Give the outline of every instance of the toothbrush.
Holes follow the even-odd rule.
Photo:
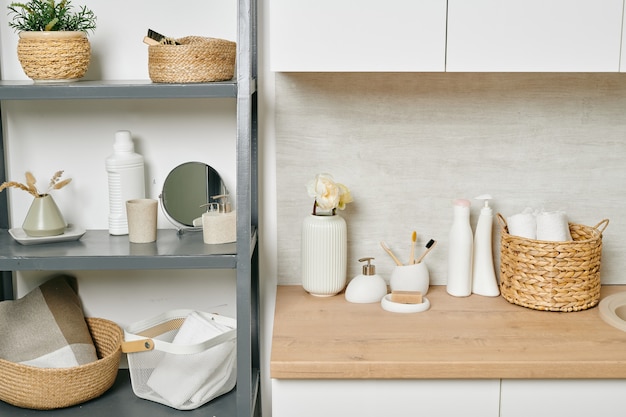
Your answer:
[[[415,263],[420,263],[425,257],[432,249],[436,244],[436,241],[432,239],[430,239],[428,243],[425,245],[426,249],[425,251]]]
[[[381,241],[380,244],[383,249],[389,254],[396,264],[396,265],[401,266],[403,265],[399,260],[387,246],[384,241]]]
[[[417,236],[416,231],[413,231],[412,233],[411,244],[410,255],[408,264],[411,265],[415,263],[415,248]]]

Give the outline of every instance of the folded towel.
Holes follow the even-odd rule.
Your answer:
[[[513,236],[517,236],[532,239],[536,239],[537,228],[536,217],[532,209],[528,208],[521,213],[516,214],[507,218],[507,223],[509,234]]]
[[[0,302],[0,358],[13,362],[43,368],[67,368],[86,364],[98,360],[96,350],[85,320],[81,302],[78,295],[76,278],[66,275],[59,275],[47,281],[18,300],[8,300]]]
[[[234,387],[234,383],[228,387],[224,387],[224,381],[230,382],[232,370],[232,364],[236,354],[236,341],[232,340],[220,344],[200,353],[187,355],[166,354],[153,371],[147,382],[148,386],[171,406],[178,409],[187,409],[194,408],[215,397],[229,391]],[[199,312],[193,312],[186,318],[172,342],[179,345],[191,345],[204,342],[222,334],[232,329],[204,316]]]
[[[537,226],[537,239],[545,241],[571,241],[572,239],[567,218],[565,213],[561,211],[556,211],[552,212],[542,212],[538,214],[536,218]]]

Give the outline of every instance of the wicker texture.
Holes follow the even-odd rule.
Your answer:
[[[18,58],[26,75],[34,80],[73,80],[83,77],[89,66],[91,53],[90,44],[86,37],[81,38],[51,39],[19,39],[17,50]]]
[[[534,240],[510,235],[505,219],[498,213],[498,218],[501,224],[501,247],[500,284],[502,296],[511,303],[537,310],[568,312],[584,310],[593,307],[599,302],[601,282],[600,277],[600,269],[602,246],[602,233],[608,224],[606,219],[592,227],[571,223],[569,224],[572,241],[558,242]]]
[[[40,368],[14,363],[0,359],[0,400],[19,407],[44,410],[67,407],[88,401],[101,395],[112,386],[117,375],[121,353],[122,331],[118,325],[108,320],[96,318],[87,318],[86,320],[98,354],[99,360],[88,364],[69,368]]]
[[[231,80],[234,75],[236,55],[236,43],[221,39],[190,36],[177,40],[181,45],[171,45],[167,44],[153,45],[148,47],[149,75],[151,80],[156,83],[190,83],[220,81]]]

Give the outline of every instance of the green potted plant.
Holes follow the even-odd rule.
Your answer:
[[[96,17],[93,11],[84,6],[74,10],[70,0],[62,0],[58,2],[54,0],[31,0],[25,3],[16,2],[9,4],[8,8],[10,17],[9,26],[19,33],[19,38],[17,51],[19,60],[26,75],[36,81],[75,81],[84,76],[89,65],[91,50],[87,35],[89,31],[93,32],[96,27]]]

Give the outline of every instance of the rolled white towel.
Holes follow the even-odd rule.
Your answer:
[[[537,227],[536,216],[530,208],[526,208],[522,213],[516,214],[507,218],[507,223],[509,234],[513,236],[517,236],[532,239],[537,239]]]
[[[537,226],[537,240],[552,241],[558,242],[563,241],[571,241],[572,239],[566,214],[562,211],[556,211],[552,212],[542,212],[538,214],[536,218]]]

